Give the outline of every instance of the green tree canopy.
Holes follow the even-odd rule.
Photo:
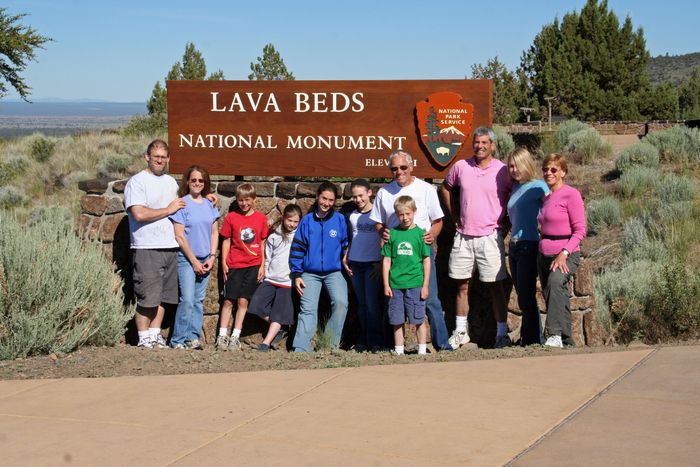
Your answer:
[[[271,43],[264,46],[262,57],[257,57],[257,63],[251,62],[250,67],[252,73],[248,76],[248,80],[295,80],[294,76],[287,68],[279,52],[275,48]]]
[[[15,15],[8,15],[5,8],[0,8],[0,98],[8,94],[8,84],[18,93],[23,100],[27,101],[32,88],[27,85],[21,75],[29,61],[35,61],[35,49],[43,49],[43,45],[52,39],[38,34],[33,28],[24,26],[19,22],[27,15],[23,14]]]
[[[472,79],[491,79],[494,83],[494,97],[493,99],[494,123],[509,124],[518,120],[521,114],[520,107],[525,106],[527,100],[526,85],[521,81],[521,77],[510,71],[506,67],[497,57],[488,60],[485,66],[480,64],[475,64],[471,66]]]
[[[588,0],[580,13],[567,13],[560,23],[556,17],[552,24],[545,25],[535,38],[532,46],[523,54],[521,65],[531,84],[531,94],[542,107],[546,106],[545,97],[558,97],[558,110],[562,115],[586,120],[611,119],[625,120],[639,118],[641,114],[636,96],[641,92],[649,89],[647,66],[649,59],[642,28],[634,30],[629,16],[621,26],[615,13],[608,9],[607,1]]]
[[[166,80],[224,80],[224,75],[222,70],[218,70],[207,77],[207,70],[204,58],[200,51],[198,51],[193,43],[188,42],[181,61],[176,62],[166,76]],[[157,81],[151,95],[147,102],[147,108],[149,115],[164,115],[167,111],[167,89]]]
[[[700,119],[700,68],[695,67],[692,72],[690,77],[684,82],[682,84],[679,91],[679,108],[682,119]]]

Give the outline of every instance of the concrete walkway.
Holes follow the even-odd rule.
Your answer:
[[[700,347],[690,346],[604,353],[513,359],[333,369],[224,374],[86,379],[0,381],[0,462],[4,465],[344,465],[542,465],[697,464],[700,454]]]

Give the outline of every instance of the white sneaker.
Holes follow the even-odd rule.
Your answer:
[[[562,339],[560,335],[551,335],[553,336],[549,336],[549,337],[545,343],[545,346],[553,347],[558,348],[563,348],[563,344]]]
[[[142,348],[153,349],[154,347],[154,343],[151,339],[150,337],[142,337],[141,339],[140,337],[138,342],[137,347]]]
[[[158,333],[155,338],[154,340],[152,337],[153,347],[157,348],[162,349],[168,348],[166,341],[160,333]]]
[[[236,351],[241,350],[241,345],[240,338],[238,337],[231,336],[229,339],[228,350],[232,351]]]
[[[448,340],[449,345],[451,346],[453,350],[457,349],[461,346],[466,344],[470,342],[470,337],[469,339],[468,331],[459,331],[455,330]]]
[[[216,350],[224,351],[228,351],[229,341],[229,340],[228,336],[224,335],[219,335],[216,340],[215,347]]]

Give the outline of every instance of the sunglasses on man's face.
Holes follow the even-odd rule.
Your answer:
[[[551,172],[552,174],[556,174],[559,170],[558,168],[554,167],[544,167],[543,166],[542,171],[545,174]]]
[[[390,169],[392,172],[396,172],[400,170],[403,171],[407,171],[409,167],[410,166],[404,165],[400,165],[402,166],[391,166]]]

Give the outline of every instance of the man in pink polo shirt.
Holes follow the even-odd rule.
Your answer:
[[[500,223],[505,215],[507,200],[511,190],[512,183],[505,164],[493,156],[496,151],[495,134],[491,128],[480,127],[475,130],[473,136],[474,157],[457,161],[450,170],[441,189],[444,200],[452,219],[457,219],[455,237],[449,260],[449,276],[458,281],[459,288],[456,300],[456,328],[448,342],[455,349],[470,341],[467,326],[469,283],[476,265],[480,281],[488,285],[491,293],[493,310],[497,323],[496,349],[512,344],[507,333],[507,310],[502,280],[506,278],[505,261],[505,248]],[[458,213],[453,213],[452,204],[453,189],[459,189]]]

